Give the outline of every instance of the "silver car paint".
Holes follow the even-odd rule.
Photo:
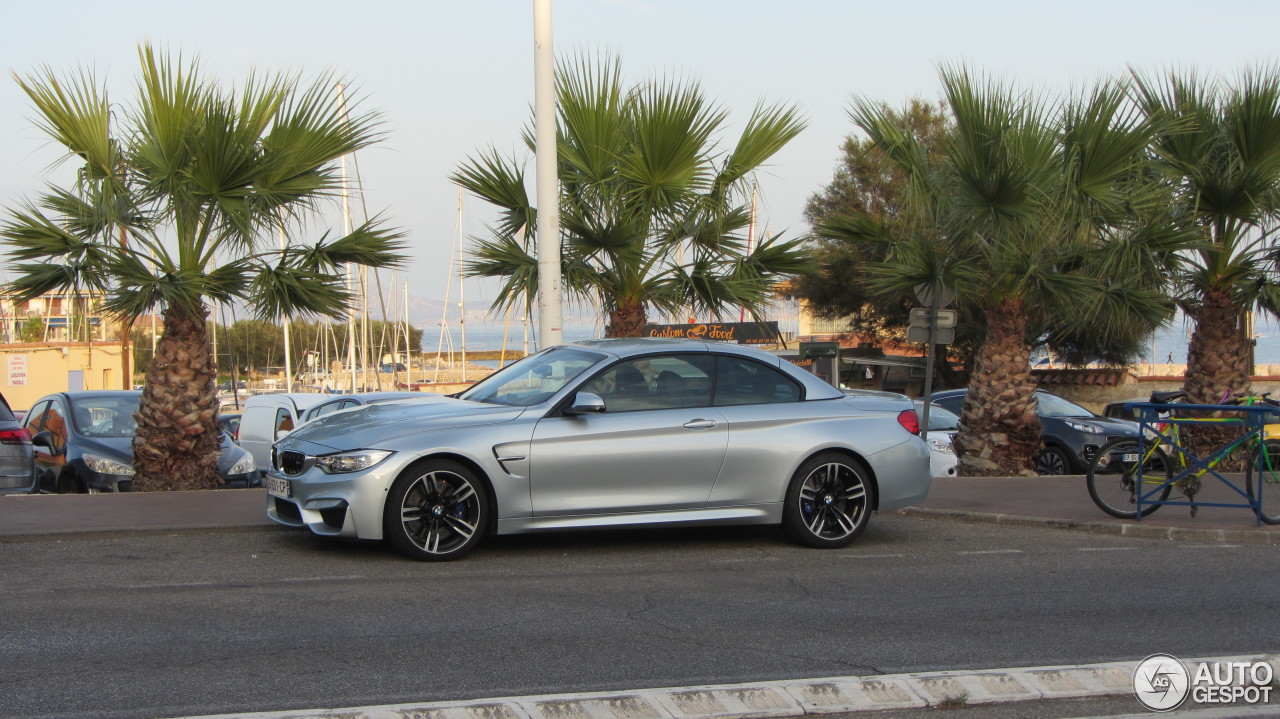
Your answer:
[[[877,480],[879,510],[889,510],[921,501],[929,489],[928,451],[923,441],[899,427],[895,416],[911,404],[884,398],[846,399],[843,393],[800,369],[756,350],[703,342],[634,339],[583,342],[575,346],[604,353],[601,361],[542,403],[525,408],[448,399],[400,405],[374,405],[325,416],[294,431],[275,446],[312,456],[356,449],[384,449],[394,453],[376,466],[349,474],[329,475],[314,467],[288,478],[273,465],[270,475],[290,480],[301,522],[280,514],[275,497],[268,497],[268,516],[283,525],[306,526],[319,535],[381,540],[384,504],[392,482],[420,458],[445,456],[468,463],[489,479],[497,509],[497,531],[503,534],[554,528],[671,522],[773,523],[781,520],[783,494],[793,473],[806,459],[823,450],[846,450],[862,458]],[[570,417],[543,417],[598,371],[620,359],[655,353],[704,352],[743,355],[777,368],[803,385],[808,399],[802,402],[649,411]],[[342,528],[326,525],[320,510],[348,506]]]

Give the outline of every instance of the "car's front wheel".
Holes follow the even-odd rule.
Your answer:
[[[783,516],[783,526],[788,535],[797,542],[811,547],[834,548],[846,546],[862,533],[868,523],[871,510],[874,506],[874,491],[869,472],[860,462],[844,454],[828,452],[816,456],[805,462],[794,474],[787,492]]]
[[[460,558],[473,549],[482,538],[489,519],[489,495],[486,485],[471,469],[450,460],[429,460],[412,466],[397,478],[391,488],[384,514],[384,536],[400,552],[414,559],[425,561],[446,561]]]
[[[1069,474],[1071,470],[1071,464],[1065,452],[1060,448],[1053,446],[1047,446],[1035,457],[1035,469],[1037,474],[1052,476]]]

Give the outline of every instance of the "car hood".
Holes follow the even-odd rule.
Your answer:
[[[132,449],[133,437],[94,437],[78,436],[71,445],[74,454],[81,457],[86,453],[102,455],[127,464],[132,464],[134,459]],[[231,442],[224,433],[220,435],[219,473],[225,477],[231,468],[248,452]]]
[[[87,453],[101,455],[128,464],[133,463],[132,437],[82,437],[77,437],[70,443],[71,453],[75,456],[82,456]]]
[[[526,407],[474,402],[441,396],[438,400],[411,400],[403,402],[379,403],[337,412],[307,423],[280,440],[279,444],[303,442],[339,450],[371,447],[398,437],[429,431],[505,422],[517,418],[526,411]]]
[[[1049,422],[1056,422],[1064,425],[1068,421],[1083,423],[1096,426],[1103,430],[1106,435],[1137,435],[1139,427],[1137,423],[1126,420],[1101,416],[1092,416],[1088,417],[1041,417],[1042,424]]]

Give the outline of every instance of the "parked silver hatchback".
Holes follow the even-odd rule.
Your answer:
[[[872,511],[897,509],[924,500],[930,485],[929,459],[910,400],[889,396],[848,396],[812,375],[766,352],[730,344],[644,338],[588,341],[550,348],[502,369],[456,397],[358,408],[318,418],[277,441],[267,478],[269,518],[328,537],[385,539],[406,555],[421,560],[452,560],[471,550],[486,535],[578,528],[684,524],[782,524],[792,538],[811,547],[844,547],[866,528]]]
[[[35,492],[35,477],[33,461],[33,448],[30,435],[17,418],[4,397],[0,394],[0,494]]]

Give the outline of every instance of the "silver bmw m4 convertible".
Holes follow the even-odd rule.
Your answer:
[[[386,540],[407,556],[422,560],[452,560],[472,550],[486,535],[561,529],[673,524],[781,524],[792,539],[813,547],[844,547],[866,528],[872,511],[902,508],[924,500],[930,485],[929,457],[910,401],[892,396],[848,396],[807,372],[766,352],[731,344],[644,338],[595,340],[552,347],[508,366],[454,397],[436,396],[340,411],[305,425],[275,443],[267,479],[269,518],[328,537]]]

